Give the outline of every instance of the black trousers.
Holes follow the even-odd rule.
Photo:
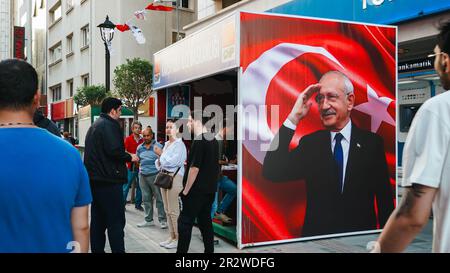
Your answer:
[[[187,197],[182,197],[183,207],[178,220],[178,228],[179,236],[177,253],[186,253],[188,252],[191,239],[193,225],[196,219],[203,238],[205,253],[214,253],[214,236],[211,215],[211,208],[215,197],[215,193],[209,194],[203,194],[189,193]]]
[[[116,184],[106,185],[95,185],[91,186],[93,201],[91,207],[91,227],[90,231],[91,245],[91,249],[92,253],[105,253],[104,249],[106,241],[105,232],[107,229],[109,242],[113,254],[114,253],[125,253],[124,239],[125,215],[125,208],[123,204],[123,195],[122,184]]]

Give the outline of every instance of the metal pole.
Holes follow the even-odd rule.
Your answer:
[[[106,70],[105,68],[106,74],[106,82],[105,87],[106,85],[106,91],[110,91],[110,54],[107,43],[105,41],[104,46],[105,44],[105,49],[106,55],[105,53],[106,61]]]
[[[176,2],[176,6],[177,20],[177,36],[176,41],[179,41],[180,37],[180,32],[179,17],[179,6],[180,2],[179,1],[181,0],[177,0]]]

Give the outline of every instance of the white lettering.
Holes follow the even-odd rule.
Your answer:
[[[372,2],[374,5],[379,6],[384,3],[385,0],[372,0]]]
[[[370,5],[378,6],[382,5],[385,1],[386,0],[363,0],[362,3],[363,6],[362,7],[363,10],[367,9],[367,5],[369,4]],[[390,2],[394,0],[389,0],[389,2]]]
[[[209,264],[209,260],[193,260],[185,259],[184,257],[180,260],[176,260],[175,268],[202,268],[203,271],[207,270]]]

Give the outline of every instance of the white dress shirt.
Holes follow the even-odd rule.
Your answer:
[[[348,160],[350,145],[352,126],[351,121],[349,121],[345,127],[339,132],[330,132],[330,137],[332,153],[334,153],[334,148],[336,143],[335,138],[335,137],[337,133],[341,133],[343,135],[343,139],[341,141],[341,145],[342,145],[344,160],[343,171],[342,188],[341,190],[343,193],[344,187],[346,171],[346,168]],[[289,119],[286,119],[286,120],[283,125],[288,128],[292,130],[296,130],[296,125],[292,123]]]

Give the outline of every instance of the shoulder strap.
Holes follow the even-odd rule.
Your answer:
[[[179,167],[173,176],[174,177],[175,177],[181,168],[182,167]]]

